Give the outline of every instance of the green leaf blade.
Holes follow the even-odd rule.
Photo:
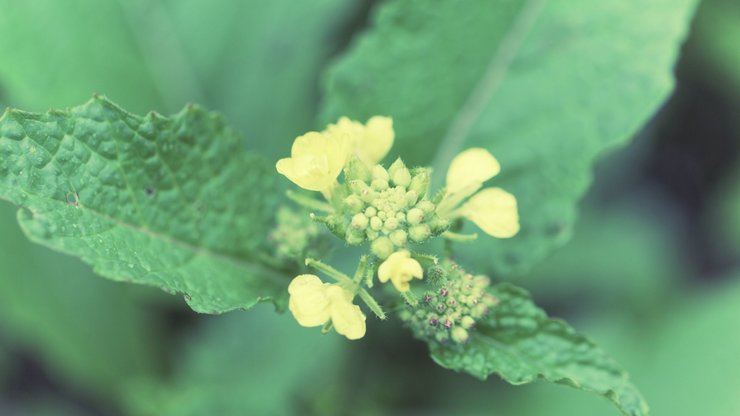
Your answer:
[[[629,381],[627,375],[610,357],[587,338],[579,334],[562,320],[548,318],[546,313],[535,305],[526,291],[504,282],[490,289],[500,303],[491,309],[487,318],[472,332],[470,341],[460,348],[448,347],[434,343],[430,344],[431,356],[439,365],[452,370],[466,372],[483,380],[495,373],[511,384],[520,385],[541,379],[605,396],[621,409],[625,415],[648,415],[648,407],[641,395]]]
[[[19,223],[32,240],[66,253],[78,256],[93,266],[98,273],[109,278],[157,286],[169,292],[183,293],[190,306],[198,312],[218,313],[237,308],[248,308],[260,301],[270,299],[282,302],[286,283],[277,272],[263,265],[259,260],[267,254],[265,244],[274,204],[276,183],[270,170],[262,161],[243,152],[239,140],[225,125],[221,117],[191,105],[170,119],[151,113],[143,118],[127,113],[104,98],[96,97],[84,105],[67,111],[38,114],[9,110],[0,118],[0,196],[24,208],[19,214]]]
[[[632,0],[606,4],[582,0],[574,2],[530,0],[461,2],[449,0],[436,3],[434,9],[419,1],[389,1],[379,9],[372,28],[356,42],[353,49],[331,69],[325,87],[324,122],[332,122],[343,115],[362,120],[377,114],[393,116],[397,132],[396,151],[410,164],[433,164],[436,184],[440,186],[450,161],[459,151],[472,147],[485,147],[501,162],[502,172],[492,183],[514,194],[518,199],[522,229],[519,235],[505,242],[486,237],[459,257],[503,278],[521,275],[570,238],[576,217],[576,204],[591,183],[591,166],[601,154],[627,142],[667,98],[674,84],[672,70],[695,5],[695,0],[641,2]],[[472,226],[462,232],[475,232]]]

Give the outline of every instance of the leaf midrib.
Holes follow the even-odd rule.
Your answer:
[[[466,100],[452,120],[436,154],[432,166],[436,167],[434,175],[434,182],[440,185],[445,169],[439,167],[447,167],[461,148],[473,125],[478,119],[505,78],[518,50],[529,33],[546,0],[527,0],[516,16],[510,28],[493,54],[487,67],[468,95]]]

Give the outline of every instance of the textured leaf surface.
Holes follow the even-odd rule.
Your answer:
[[[184,343],[186,348],[177,355],[175,371],[170,380],[147,379],[133,383],[128,396],[131,414],[146,416],[242,415],[246,413],[263,415],[326,414],[327,411],[308,411],[310,404],[333,390],[332,385],[343,361],[343,347],[348,344],[334,333],[324,337],[320,332],[298,327],[290,316],[276,314],[265,307],[257,307],[248,314],[235,313],[217,317],[208,317],[203,326]]]
[[[507,1],[438,1],[433,8],[423,1],[396,0],[387,2],[379,9],[371,29],[357,40],[351,51],[333,67],[327,80],[324,121],[331,121],[343,114],[364,120],[375,114],[393,115],[398,136],[396,151],[413,164],[433,163],[438,185],[454,155],[467,147],[480,146],[490,149],[500,160],[503,172],[493,182],[513,193],[519,202],[522,231],[512,240],[483,239],[461,256],[500,276],[520,274],[569,237],[574,221],[576,203],[590,182],[590,167],[598,154],[628,140],[649,118],[673,88],[672,68],[693,10],[694,0],[621,1],[617,2],[523,0]]]
[[[466,372],[483,380],[493,373],[513,384],[524,384],[540,379],[566,385],[605,396],[614,402],[625,415],[648,415],[647,405],[635,387],[629,382],[627,374],[608,356],[591,341],[577,333],[563,321],[550,318],[534,304],[525,291],[509,284],[498,284],[491,291],[501,302],[492,309],[487,319],[472,332],[470,341],[464,347],[454,348],[433,344],[431,348],[432,357],[443,367]]]
[[[143,288],[125,286],[98,278],[82,262],[33,244],[24,236],[15,221],[15,208],[2,201],[0,208],[0,314],[0,344],[7,342],[9,348],[29,350],[46,365],[54,377],[59,377],[67,383],[110,397],[126,377],[146,373],[157,368],[157,349],[161,340],[157,335],[161,322],[149,315],[149,310],[140,303]]]
[[[19,223],[34,241],[82,258],[100,274],[113,279],[154,285],[167,291],[183,293],[190,306],[198,312],[215,313],[250,307],[260,300],[281,300],[287,283],[281,275],[261,265],[257,260],[262,256],[276,191],[270,171],[260,160],[243,152],[238,138],[225,127],[220,117],[196,107],[188,107],[170,119],[152,113],[143,118],[127,113],[103,98],[96,97],[86,104],[69,110],[41,114],[7,111],[0,120],[0,196],[24,208],[19,213]]]

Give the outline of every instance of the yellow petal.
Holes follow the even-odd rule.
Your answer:
[[[405,292],[409,290],[409,282],[414,278],[422,279],[423,275],[423,269],[418,261],[410,257],[409,251],[405,250],[400,250],[390,255],[379,267],[378,272],[379,280],[384,283],[390,280],[398,291]]]
[[[500,172],[500,165],[496,159],[486,150],[482,148],[472,148],[464,151],[457,155],[451,163],[447,173],[446,184],[448,193],[454,193],[475,184],[481,184],[495,176]]]
[[[362,160],[370,165],[374,165],[381,161],[387,154],[390,150],[393,144],[395,135],[393,128],[393,122],[390,117],[374,116],[367,121],[366,128],[366,133],[364,138],[361,142],[357,144],[357,152]]]
[[[366,330],[366,317],[359,307],[351,302],[352,296],[349,292],[336,285],[331,285],[327,290],[327,294],[331,300],[331,307],[330,305],[332,323],[335,331],[351,340],[361,339],[365,334]]]
[[[517,206],[517,201],[513,195],[499,188],[486,188],[479,192],[469,199],[467,203],[461,209],[462,215],[473,222],[486,233],[492,236],[500,238],[508,238],[514,236],[519,230],[519,226]]]
[[[347,145],[346,141],[332,139],[324,133],[310,132],[294,140],[291,152],[291,157],[279,160],[276,165],[277,171],[285,176],[297,185],[305,189],[315,191],[325,191],[333,186],[347,159]]]
[[[300,325],[307,327],[321,326],[327,322],[330,318],[330,300],[327,293],[328,284],[324,284],[317,276],[308,274],[296,276],[287,288],[290,295],[289,308],[294,317]]]

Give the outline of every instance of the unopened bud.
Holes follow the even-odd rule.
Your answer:
[[[357,230],[363,230],[368,227],[369,220],[364,214],[358,213],[353,216],[351,222],[351,227]]]
[[[371,186],[375,191],[383,191],[387,189],[388,189],[389,185],[387,180],[379,179],[373,179]]]
[[[405,165],[399,157],[390,167],[388,171],[390,177],[393,182],[396,186],[407,187],[411,182],[411,174],[409,170]]]
[[[425,212],[418,208],[413,208],[407,211],[406,218],[407,222],[412,225],[418,225],[423,221],[425,217]]]
[[[427,194],[429,186],[431,169],[427,168],[416,168],[414,170],[412,178],[407,188],[411,191],[411,190],[415,191],[418,195],[423,196]]]
[[[372,230],[379,231],[383,226],[383,222],[379,217],[375,216],[370,219],[370,227]]]
[[[371,245],[371,252],[376,256],[382,259],[385,259],[391,255],[394,251],[394,245],[388,237],[379,237],[375,239]]]
[[[367,217],[371,218],[377,215],[377,209],[371,206],[366,209],[365,212],[364,212]]]
[[[431,230],[429,226],[425,224],[420,224],[422,225],[417,225],[409,228],[409,236],[412,241],[417,242],[423,242],[431,236]]]
[[[400,230],[396,230],[391,233],[390,233],[389,237],[395,246],[400,247],[404,246],[407,242],[408,236],[406,231]]]
[[[461,320],[461,326],[466,329],[469,329],[473,327],[475,323],[475,321],[472,317],[468,316],[464,316]]]
[[[419,199],[419,195],[416,191],[412,190],[410,191],[409,191],[405,194],[405,198],[407,206],[412,206],[417,203]]]
[[[399,221],[394,217],[387,218],[384,222],[384,229],[388,231],[392,231],[397,229],[399,225]]]
[[[380,165],[376,165],[373,169],[372,174],[373,179],[376,180],[376,179],[384,181],[387,183],[390,178],[390,177],[387,170]]]
[[[355,230],[350,228],[345,235],[345,240],[348,244],[353,245],[357,245],[362,244],[365,240],[365,233],[361,231]]]
[[[360,197],[353,194],[344,199],[344,206],[347,211],[354,214],[361,212],[362,208],[363,208],[364,204]]]
[[[424,200],[419,202],[419,203],[415,206],[420,209],[426,213],[430,213],[434,212],[436,208],[435,204],[428,200]]]
[[[459,326],[452,329],[450,335],[452,340],[457,343],[460,344],[466,343],[469,339],[469,334],[467,330]]]
[[[370,180],[371,176],[371,172],[364,162],[353,156],[348,162],[345,168],[345,178],[347,182],[353,181],[355,180],[366,181]]]

